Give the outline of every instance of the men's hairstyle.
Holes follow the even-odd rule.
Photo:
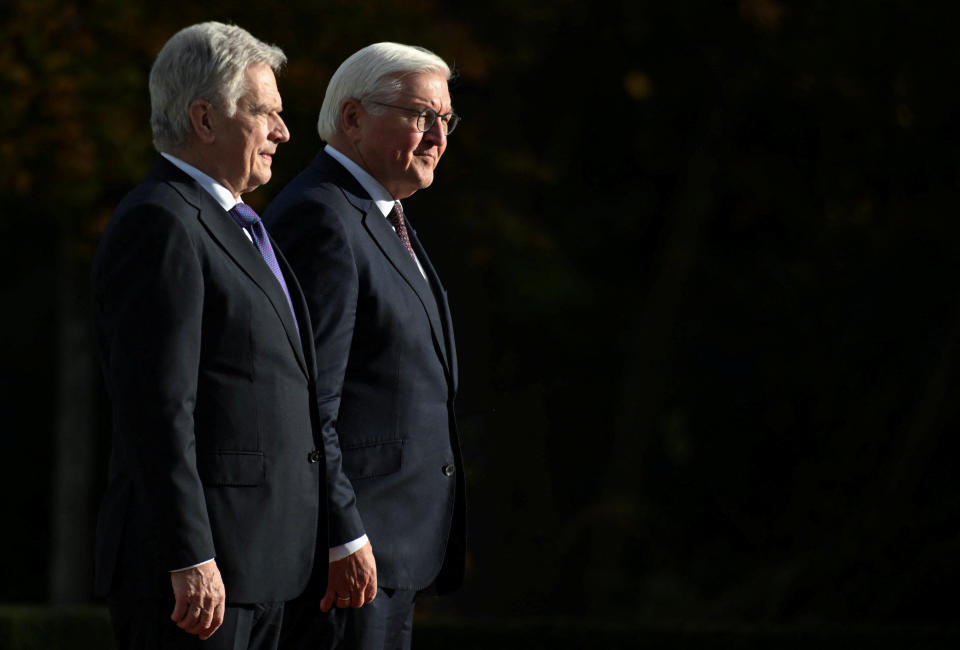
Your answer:
[[[412,74],[439,74],[449,81],[452,75],[450,68],[445,61],[435,54],[424,48],[389,42],[382,42],[370,45],[358,51],[345,60],[330,79],[319,115],[318,124],[318,133],[323,140],[328,141],[339,129],[340,111],[344,103],[351,98],[391,103],[397,99],[402,91],[404,78]],[[369,111],[379,113],[383,109],[372,104]]]
[[[232,117],[236,111],[238,101],[245,91],[245,71],[252,65],[267,64],[276,74],[286,61],[286,57],[280,48],[262,42],[240,27],[216,22],[206,22],[184,28],[169,39],[159,52],[151,70],[149,81],[151,104],[151,124],[154,146],[159,152],[174,153],[184,145],[192,127],[189,116],[189,107],[194,101],[202,99],[210,102]]]

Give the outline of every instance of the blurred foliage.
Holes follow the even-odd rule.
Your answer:
[[[0,646],[6,650],[112,650],[115,646],[106,608],[89,607],[51,608],[1,606],[0,611]]]
[[[59,267],[52,239],[67,237],[67,255],[87,256],[114,205],[151,165],[146,79],[155,51],[177,28],[206,19],[229,20],[284,48],[290,61],[279,82],[293,139],[279,150],[272,182],[248,198],[259,208],[309,161],[319,145],[313,126],[327,80],[341,60],[370,41],[391,40],[426,46],[455,64],[454,103],[464,118],[439,168],[435,186],[412,197],[407,209],[451,293],[462,365],[460,416],[470,483],[472,551],[468,584],[456,598],[426,602],[421,613],[756,621],[955,621],[949,588],[960,575],[960,500],[956,479],[958,268],[956,121],[960,100],[952,82],[960,52],[951,31],[960,10],[946,3],[749,0],[728,3],[640,0],[587,2],[292,1],[265,8],[227,3],[32,2],[0,3],[0,153],[1,234],[8,243],[2,298],[22,315],[4,322],[4,476],[19,496],[7,504],[25,535],[5,540],[4,555],[24,560],[9,569],[0,599],[43,600],[44,592],[26,571],[44,563],[46,520],[36,510],[48,497],[34,478],[46,473],[50,385],[58,363],[48,346],[56,325],[49,288]]]

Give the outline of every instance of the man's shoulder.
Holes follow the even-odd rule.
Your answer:
[[[189,186],[193,181],[187,177],[157,175],[156,165],[149,175],[126,194],[116,206],[98,245],[99,255],[108,255],[117,247],[131,246],[134,242],[145,240],[164,241],[177,234],[194,241],[202,239],[202,229],[197,218],[199,208]]]
[[[190,201],[191,190],[200,189],[192,179],[162,159],[157,161],[147,176],[123,198],[114,210],[114,219],[130,212],[145,210],[156,210],[169,213],[173,216],[196,212],[195,199]]]
[[[118,203],[114,211],[115,218],[128,213],[142,209],[150,209],[151,207],[164,208],[172,212],[181,212],[186,205],[182,195],[167,183],[146,179],[136,186]]]
[[[333,219],[351,221],[364,212],[363,206],[371,202],[369,198],[356,191],[340,171],[331,165],[329,156],[321,154],[278,193],[264,212],[263,219],[268,228],[284,224],[291,219],[303,220],[304,216],[323,220]]]

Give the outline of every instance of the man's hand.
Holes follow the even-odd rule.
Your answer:
[[[206,640],[219,628],[223,621],[225,606],[225,590],[215,559],[195,567],[171,573],[171,581],[176,602],[171,618],[181,628],[191,634],[198,635],[202,640]]]
[[[329,563],[328,576],[328,587],[320,605],[322,611],[328,612],[334,604],[338,608],[358,608],[374,600],[377,590],[376,566],[371,544],[368,542],[356,552],[342,559]]]

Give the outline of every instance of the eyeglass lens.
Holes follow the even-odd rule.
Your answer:
[[[422,132],[426,132],[432,129],[439,116],[433,109],[424,109],[419,115],[417,127]],[[455,114],[451,114],[444,119],[441,119],[441,128],[447,136],[455,129],[459,121],[459,116]]]

